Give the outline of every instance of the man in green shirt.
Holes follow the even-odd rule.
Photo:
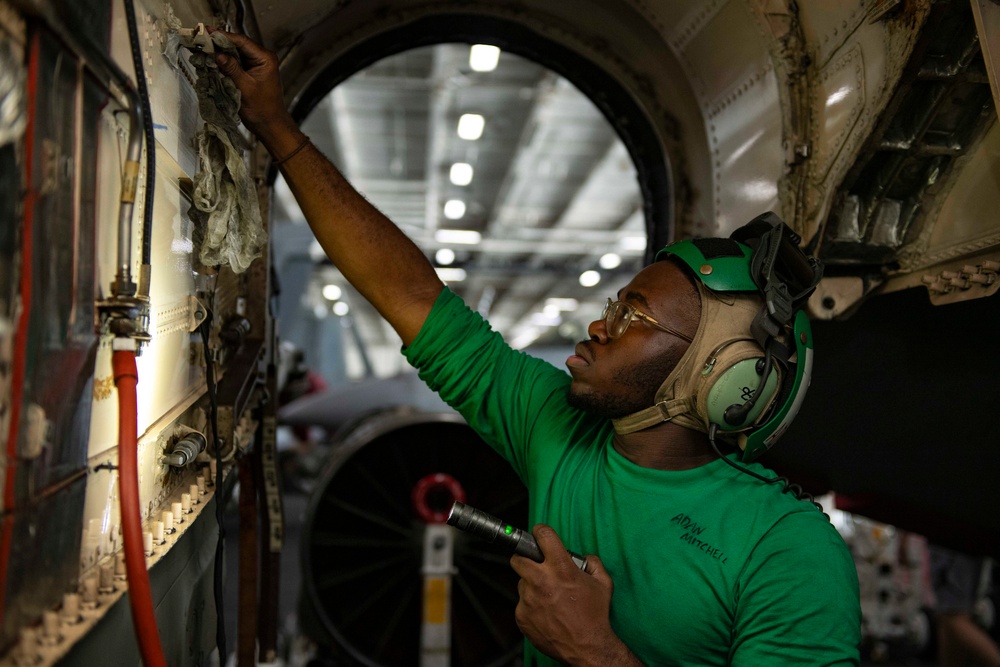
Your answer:
[[[516,619],[526,638],[525,664],[624,665],[807,665],[857,664],[860,621],[856,573],[846,546],[819,510],[786,492],[770,471],[746,460],[773,444],[795,412],[808,381],[812,342],[806,318],[795,311],[809,290],[788,292],[775,267],[789,247],[784,229],[762,220],[743,240],[716,239],[670,245],[623,288],[567,362],[571,375],[512,349],[441,282],[423,254],[401,231],[365,200],[309,142],[283,107],[276,57],[242,36],[228,35],[243,55],[243,64],[222,54],[216,57],[221,71],[232,78],[242,95],[241,117],[276,159],[318,240],[332,261],[400,334],[405,353],[425,381],[465,417],[483,438],[509,460],[528,487],[533,532],[546,559],[541,564],[515,555],[510,562],[521,578]],[[585,572],[575,567],[565,548],[591,555]],[[724,455],[715,445],[721,432],[739,445]],[[741,449],[751,455],[737,464]]]

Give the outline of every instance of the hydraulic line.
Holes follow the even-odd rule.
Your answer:
[[[145,137],[146,157],[145,190],[142,235],[142,251],[138,293],[140,297],[147,298],[149,294],[149,286],[151,267],[152,223],[153,204],[156,170],[156,154],[154,128],[149,95],[142,59],[142,50],[138,34],[134,0],[124,0],[131,52],[142,114],[142,124]]]
[[[66,25],[54,3],[39,3],[36,8],[45,26],[57,36],[106,89],[109,94],[129,113],[129,134],[119,207],[117,268],[112,294],[119,297],[130,297],[136,295],[136,286],[131,274],[132,218],[142,147],[142,135],[143,121],[142,105],[137,92],[130,80],[104,49],[97,46],[84,33]],[[147,216],[151,216],[152,199],[151,191],[147,191],[145,201]]]
[[[134,296],[137,290],[131,274],[132,257],[131,253],[133,234],[133,212],[142,147],[142,109],[137,106],[130,110],[130,117],[127,151],[123,174],[120,199],[118,237],[117,271],[113,292],[115,296]]]
[[[119,399],[119,488],[124,549],[131,611],[137,639],[143,663],[147,667],[167,667],[158,633],[143,545],[138,477],[137,407],[136,385],[138,381],[134,350],[116,350],[112,353],[112,366]],[[119,338],[115,342],[126,341],[134,346],[135,342],[130,339]]]

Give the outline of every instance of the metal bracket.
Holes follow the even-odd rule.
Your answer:
[[[96,310],[99,317],[97,332],[101,334],[110,334],[129,337],[137,342],[137,354],[141,354],[143,345],[151,340],[151,336],[148,331],[149,317],[149,303],[147,299],[129,295],[127,296],[113,296],[95,303]]]
[[[208,309],[193,295],[188,295],[189,304],[188,311],[188,329],[189,333],[193,333],[198,329],[208,316]]]

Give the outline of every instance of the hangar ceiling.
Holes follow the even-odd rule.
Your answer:
[[[579,340],[605,303],[641,266],[646,244],[643,204],[635,168],[624,144],[593,103],[567,80],[532,61],[501,51],[494,70],[475,71],[469,44],[442,44],[410,50],[381,60],[337,85],[304,120],[301,127],[359,190],[416,241],[443,273],[442,278],[518,347],[543,342]],[[325,284],[339,284],[368,346],[398,346],[398,339],[313,247],[316,268],[300,306],[308,317],[326,317],[336,303],[322,297]],[[276,184],[275,231],[276,263],[310,254],[311,236],[288,188],[280,178]],[[459,122],[468,113],[482,118],[481,135],[474,139],[459,136]],[[452,181],[454,164],[470,165],[471,179],[465,186]],[[444,234],[456,230],[479,234],[477,243],[454,242]],[[600,274],[597,284],[581,285],[581,275],[588,271]],[[455,256],[447,265],[438,250]]]

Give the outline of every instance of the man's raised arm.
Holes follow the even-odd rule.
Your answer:
[[[443,287],[435,271],[419,248],[389,220],[351,186],[332,163],[313,146],[299,129],[284,105],[276,56],[242,35],[225,33],[241,53],[243,62],[223,54],[215,56],[220,71],[232,79],[241,92],[241,118],[249,130],[255,134],[276,160],[318,241],[331,260],[349,281],[386,319],[401,337],[405,345],[412,343]]]

